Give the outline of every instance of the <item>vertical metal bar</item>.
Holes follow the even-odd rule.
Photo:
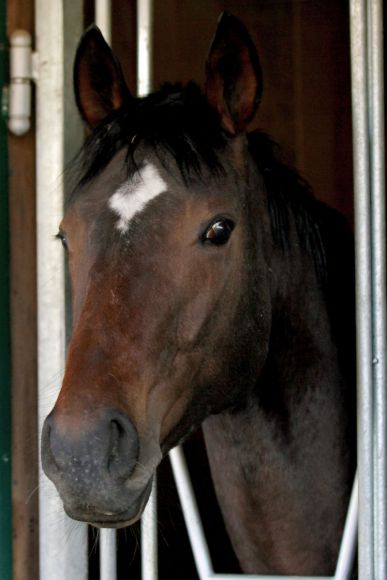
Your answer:
[[[113,580],[117,574],[117,532],[113,529],[102,529],[100,533],[100,580]],[[95,0],[95,22],[102,32],[107,43],[111,44],[112,39],[111,30],[111,0]]]
[[[370,199],[369,132],[367,110],[367,36],[366,32],[367,16],[365,0],[351,0],[350,5],[351,68],[352,86],[353,140],[355,210],[356,285],[357,353],[358,399],[358,466],[359,488],[359,574],[362,579],[373,580],[373,450],[372,342],[371,275]]]
[[[99,545],[100,551],[100,580],[114,580],[117,575],[117,559],[116,555],[117,551],[117,534],[115,529],[101,529],[100,534],[100,541]]]
[[[157,529],[157,486],[156,479],[155,477],[151,495],[141,521],[141,556],[142,580],[157,580],[158,576],[158,552]]]
[[[102,32],[107,43],[111,45],[111,20],[112,16],[111,11],[111,0],[95,0],[95,22]]]
[[[137,92],[138,96],[143,96],[149,93],[152,88],[152,37],[153,5],[152,0],[137,0]],[[157,483],[155,476],[152,492],[141,521],[141,542],[142,564],[142,580],[157,580],[158,576],[158,547],[157,524]]]
[[[39,400],[39,427],[54,404],[60,385],[62,372],[64,368],[65,340],[65,294],[63,254],[57,243],[52,242],[63,212],[64,187],[62,176],[69,154],[73,155],[80,143],[81,135],[80,125],[75,121],[78,117],[75,111],[70,109],[72,102],[71,63],[81,31],[82,15],[82,3],[59,0],[36,0],[35,7],[36,29],[36,46],[38,54],[37,107],[37,258],[38,280],[38,378]],[[74,522],[65,515],[54,486],[49,482],[40,469],[40,492],[39,503],[40,533],[40,580],[85,580],[87,575],[87,543],[86,526]]]
[[[9,282],[9,234],[8,211],[8,171],[7,130],[4,112],[2,109],[0,121],[0,386],[0,526],[0,579],[5,580],[12,580],[12,534],[11,467],[11,383],[10,374],[11,370],[10,359]],[[2,101],[7,80],[7,73],[6,6],[5,0],[1,0],[0,5],[0,96]]]
[[[117,572],[117,531],[114,529],[101,529],[100,534],[99,548],[100,560],[100,580],[112,580],[116,578]]]
[[[183,513],[198,573],[201,580],[205,580],[214,574],[211,559],[194,494],[182,448],[178,447],[171,450],[169,455],[177,488],[180,501],[183,509]]]
[[[386,498],[387,488],[387,414],[386,387],[387,383],[386,362],[386,256],[385,165],[384,110],[383,28],[383,4],[381,0],[374,0],[368,3],[369,9],[368,15],[369,23],[368,47],[370,68],[369,93],[370,105],[371,165],[372,223],[372,255],[373,321],[374,420],[374,560],[375,580],[385,580],[387,576],[387,502]]]
[[[152,0],[137,0],[137,90],[138,96],[143,96],[149,93],[152,88],[152,43],[153,15]]]

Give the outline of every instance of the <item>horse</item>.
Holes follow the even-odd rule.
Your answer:
[[[96,27],[89,28],[80,41],[74,64],[75,97],[79,111],[90,131],[74,166],[77,174],[57,236],[66,250],[71,282],[73,327],[63,383],[54,408],[45,421],[42,433],[42,463],[45,472],[56,486],[69,517],[100,527],[125,527],[139,520],[149,497],[156,468],[169,451],[202,426],[215,491],[228,534],[244,573],[328,575],[334,572],[355,468],[355,399],[352,232],[342,216],[314,198],[305,179],[281,161],[275,143],[263,132],[247,130],[262,99],[262,73],[258,53],[243,23],[227,12],[221,16],[207,57],[205,90],[190,82],[186,86],[167,84],[144,98],[135,98],[126,85],[120,64]]]

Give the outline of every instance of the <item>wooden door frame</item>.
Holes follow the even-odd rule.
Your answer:
[[[0,260],[0,398],[0,537],[0,577],[5,580],[12,580],[12,536],[11,493],[11,424],[10,359],[10,323],[9,300],[9,236],[8,203],[8,163],[6,115],[2,107],[0,122]],[[7,91],[8,76],[7,71],[8,57],[5,20],[6,6],[5,0],[0,0],[0,92],[2,103]]]
[[[9,175],[10,264],[11,310],[12,390],[12,497],[13,519],[13,580],[22,580],[39,577],[38,549],[38,453],[37,408],[36,271],[35,151],[35,127],[32,119],[32,127],[25,136],[8,135]],[[8,39],[13,30],[20,29],[28,31],[34,39],[34,0],[7,0],[7,25]]]

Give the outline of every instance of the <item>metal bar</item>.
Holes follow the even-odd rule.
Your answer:
[[[356,474],[353,486],[350,500],[342,539],[338,559],[334,576],[335,580],[349,580],[352,571],[356,551],[358,524],[358,479]]]
[[[100,550],[100,580],[112,580],[116,578],[117,572],[117,535],[115,529],[101,529],[99,546]]]
[[[157,520],[157,485],[155,477],[151,495],[144,513],[141,520],[141,558],[142,580],[157,580],[158,576],[158,553]]]
[[[12,503],[11,480],[11,395],[10,310],[9,265],[9,232],[8,209],[8,163],[7,132],[4,111],[1,111],[0,126],[0,247],[0,385],[0,483],[0,579],[5,580],[11,580],[12,576]],[[0,5],[0,97],[3,97],[7,78],[6,2],[1,0]]]
[[[178,447],[171,450],[169,454],[175,480],[179,497],[182,507],[185,521],[198,573],[201,580],[212,577],[214,573],[210,555],[195,498],[182,448]]]
[[[357,350],[358,402],[358,466],[359,488],[359,574],[361,579],[373,580],[373,459],[373,439],[372,352],[371,266],[370,205],[370,178],[368,138],[369,132],[367,113],[367,38],[366,29],[367,17],[365,0],[351,0],[350,5],[351,70],[352,84],[354,185],[355,193],[355,228]]]
[[[182,449],[179,447],[172,450],[169,455],[180,501],[182,506],[183,514],[188,532],[196,566],[200,580],[216,579],[221,580],[241,580],[245,578],[257,580],[274,580],[278,579],[300,580],[300,576],[285,576],[238,574],[220,574],[214,573],[210,555],[189,474]],[[358,513],[358,482],[356,477],[354,482],[337,564],[334,576],[325,577],[302,577],[302,580],[349,580],[352,571],[354,558],[356,550],[357,521]]]
[[[240,574],[213,574],[210,576],[208,576],[200,580],[203,580],[264,580],[327,580],[335,580],[335,577],[315,576],[294,576],[272,575],[262,575]]]
[[[117,576],[117,532],[113,529],[102,529],[100,533],[99,553],[100,555],[100,580],[111,580]],[[111,0],[95,0],[95,22],[102,32],[107,43],[111,45]]]
[[[137,96],[143,96],[149,93],[152,89],[152,30],[153,4],[152,0],[137,0]],[[142,580],[157,580],[158,576],[158,545],[157,522],[157,480],[155,476],[151,495],[141,520],[141,548]]]
[[[57,396],[64,367],[65,345],[65,308],[64,259],[60,246],[52,241],[63,212],[64,187],[62,175],[71,150],[72,156],[81,140],[80,126],[75,121],[78,117],[72,105],[73,99],[70,93],[72,84],[69,80],[73,55],[81,32],[82,14],[81,1],[68,3],[61,0],[35,0],[36,37],[38,57],[37,106],[37,259],[38,281],[38,355],[39,427],[52,407]],[[40,488],[39,507],[40,529],[40,580],[87,580],[87,529],[85,525],[76,524],[65,515],[56,491],[40,469]]]
[[[112,16],[111,9],[111,0],[95,0],[95,22],[102,32],[107,43],[111,45],[111,20]]]
[[[137,0],[137,90],[138,96],[143,96],[149,93],[152,88],[152,41],[153,17],[152,0]]]
[[[385,192],[385,149],[384,126],[384,78],[383,55],[383,4],[381,0],[374,0],[368,3],[369,32],[368,45],[370,67],[370,89],[369,93],[370,105],[371,166],[372,222],[372,240],[373,335],[374,405],[374,456],[373,460],[374,472],[374,568],[375,580],[385,580],[387,576],[387,502],[386,498],[387,488],[387,455],[386,446],[387,442],[386,347],[387,334],[386,329],[386,227]]]

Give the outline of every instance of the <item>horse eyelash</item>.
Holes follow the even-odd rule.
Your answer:
[[[65,250],[67,250],[67,242],[65,234],[63,234],[60,230],[54,237],[54,238],[56,241],[60,241]]]

